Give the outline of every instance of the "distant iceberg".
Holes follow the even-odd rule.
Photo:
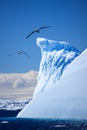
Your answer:
[[[41,60],[38,78],[38,82],[34,92],[33,99],[28,105],[26,105],[24,109],[19,113],[17,117],[37,118],[66,118],[83,119],[87,119],[87,59],[86,61],[87,55],[87,49],[85,50],[80,54],[80,52],[74,47],[68,43],[64,41],[60,42],[60,41],[49,40],[44,38],[37,38],[37,45],[40,47],[41,51],[42,58]]]

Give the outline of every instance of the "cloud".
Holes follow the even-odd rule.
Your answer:
[[[9,88],[7,89],[12,88],[18,88],[31,87],[35,87],[37,80],[37,76],[38,72],[36,71],[30,71],[26,73],[14,73],[10,74],[2,73],[0,75],[0,87],[5,88]]]
[[[25,97],[27,98],[28,96],[32,96],[34,89],[37,83],[37,79],[38,71],[30,71],[26,73],[9,73],[11,74],[4,73],[0,73],[0,99],[3,98],[21,98]]]

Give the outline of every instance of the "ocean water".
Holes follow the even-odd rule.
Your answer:
[[[0,130],[87,130],[87,121],[85,120],[64,120],[64,119],[62,120],[58,119],[54,120],[56,119],[37,119],[23,118],[19,118],[13,117],[7,118],[7,117],[5,118],[0,118]]]
[[[0,130],[87,130],[87,120],[72,120],[66,119],[68,120],[64,119],[41,119],[25,118],[21,118],[11,117],[11,113],[12,113],[11,111],[10,116],[10,118],[8,114],[8,117],[2,116],[4,117],[0,117]]]

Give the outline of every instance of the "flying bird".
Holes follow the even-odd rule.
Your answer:
[[[29,59],[30,57],[26,52],[22,51],[17,51],[16,53],[20,55],[21,54],[23,54],[26,55]]]
[[[30,57],[26,52],[22,51],[16,51],[16,54],[20,54],[19,55],[23,54],[27,56],[29,59]],[[12,56],[13,54],[14,53],[10,53],[9,55],[8,53],[8,56]]]
[[[33,33],[37,32],[38,34],[40,31],[40,30],[51,27],[52,26],[45,26],[41,27],[33,31],[28,35],[27,34],[26,39],[30,37]]]

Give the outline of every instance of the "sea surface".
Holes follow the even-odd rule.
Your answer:
[[[12,112],[9,111],[10,114],[6,118],[4,112],[7,113],[4,111],[2,111],[3,112],[1,117],[0,115],[0,130],[87,130],[87,120],[80,120],[79,118],[79,120],[59,119],[39,119],[35,118],[37,119],[29,118],[16,118],[16,116],[18,112],[18,111],[16,112],[15,110],[15,115],[13,118],[14,113],[13,115],[14,112],[10,111]],[[1,112],[0,113],[1,115]]]

